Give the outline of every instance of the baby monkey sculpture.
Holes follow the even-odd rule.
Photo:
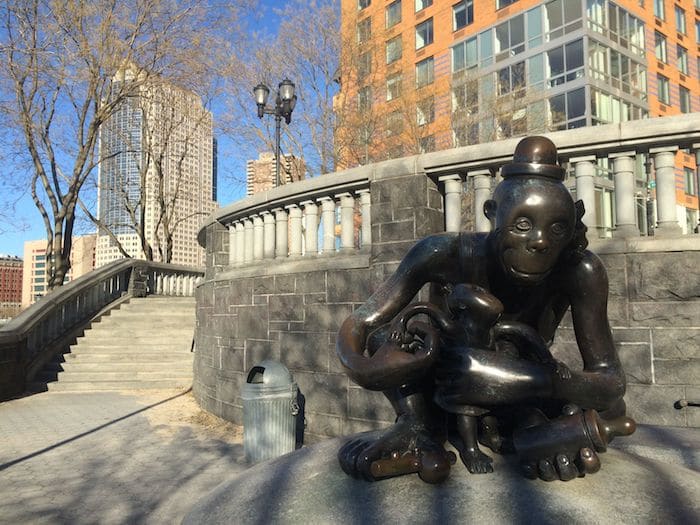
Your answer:
[[[377,438],[361,435],[347,442],[338,453],[342,469],[352,476],[372,480],[416,472],[426,483],[444,482],[457,458],[443,446],[450,437],[470,473],[493,472],[492,459],[478,448],[480,443],[495,452],[517,454],[526,477],[566,481],[600,469],[599,454],[613,437],[634,433],[635,421],[625,416],[625,377],[613,343],[607,316],[608,280],[601,260],[587,249],[582,202],[575,203],[563,183],[564,171],[557,163],[556,146],[546,137],[526,137],[516,147],[513,162],[502,167],[503,180],[483,209],[495,228],[488,235],[467,232],[433,235],[418,242],[407,254],[393,275],[341,325],[336,351],[349,377],[365,388],[383,391],[398,415],[394,425]],[[555,360],[549,351],[557,326],[569,308],[584,369],[575,371]],[[410,303],[425,283],[430,289],[428,302]]]

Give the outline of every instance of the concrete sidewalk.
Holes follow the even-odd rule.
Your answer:
[[[220,483],[246,469],[240,428],[201,412],[189,393],[175,391],[135,392],[44,393],[0,403],[0,523],[14,524],[39,523],[64,524],[179,523],[190,507]]]

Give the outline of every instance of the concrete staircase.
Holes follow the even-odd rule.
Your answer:
[[[164,389],[189,387],[192,383],[193,355],[191,351],[195,324],[195,300],[191,297],[150,296],[142,299],[134,299],[93,324],[59,360],[49,365],[37,379],[33,389],[65,392],[107,390]]]

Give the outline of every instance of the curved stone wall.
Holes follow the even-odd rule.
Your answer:
[[[230,235],[226,228],[217,223],[209,224],[204,232],[207,255],[207,271],[204,283],[197,289],[197,321],[193,394],[203,408],[228,420],[242,424],[241,388],[251,367],[266,359],[277,359],[289,368],[305,399],[306,436],[310,438],[342,435],[372,428],[393,421],[395,415],[381,393],[367,391],[353,384],[345,375],[335,354],[335,338],[340,325],[349,314],[369,297],[375,286],[386,278],[417,239],[444,230],[440,195],[436,184],[415,169],[415,163],[410,160],[394,161],[365,168],[372,194],[372,244],[369,248],[303,257],[263,260],[245,265],[229,265]]]

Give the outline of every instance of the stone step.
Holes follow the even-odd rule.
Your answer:
[[[141,328],[169,328],[186,327],[193,328],[196,321],[194,316],[173,316],[166,319],[162,318],[155,318],[158,324],[154,324],[154,318],[137,313],[133,315],[116,317],[111,319],[107,322],[93,323],[91,330],[87,330],[86,333],[94,331],[100,331],[128,325]]]
[[[189,357],[181,360],[164,361],[160,360],[134,362],[136,361],[98,361],[86,362],[82,359],[74,359],[61,363],[52,363],[43,370],[51,373],[70,372],[127,372],[131,371],[136,372],[157,372],[165,370],[170,371],[181,371],[192,372],[193,359]]]
[[[158,371],[79,371],[49,372],[42,372],[41,376],[37,378],[43,381],[75,382],[132,381],[141,380],[148,381],[152,380],[185,379],[193,380],[191,371],[184,370],[175,370],[169,369]]]
[[[31,387],[36,391],[63,391],[126,390],[160,388],[184,388],[192,385],[193,355],[191,351],[196,321],[194,298],[150,297],[145,299],[133,299],[93,324],[58,361],[45,368],[37,377],[38,381]]]
[[[112,345],[117,346],[134,346],[154,344],[158,344],[169,341],[191,341],[194,336],[193,330],[177,330],[152,333],[136,330],[132,331],[130,327],[127,334],[122,331],[120,333],[108,332],[99,334],[95,332],[89,336],[78,338],[73,346],[108,346]]]
[[[147,380],[113,381],[61,381],[46,383],[43,389],[54,392],[87,391],[97,391],[155,389],[179,389],[191,387],[192,380],[190,376],[189,378],[176,378],[165,380]],[[42,383],[32,384],[32,388],[41,388]]]
[[[68,354],[64,354],[65,362],[78,360],[82,363],[105,363],[122,361],[131,362],[163,362],[190,361],[193,359],[191,353],[175,352],[165,352],[161,353],[155,352],[149,352],[133,353],[126,356],[120,352],[116,352],[90,353],[83,353],[78,356],[74,353]]]
[[[168,341],[164,339],[156,343],[152,342],[148,343],[143,342],[139,343],[129,344],[126,340],[121,344],[106,344],[102,345],[97,342],[82,345],[72,346],[70,350],[71,354],[75,356],[94,353],[120,354],[131,355],[143,353],[153,354],[162,353],[191,353],[192,344],[191,340],[180,340]]]

